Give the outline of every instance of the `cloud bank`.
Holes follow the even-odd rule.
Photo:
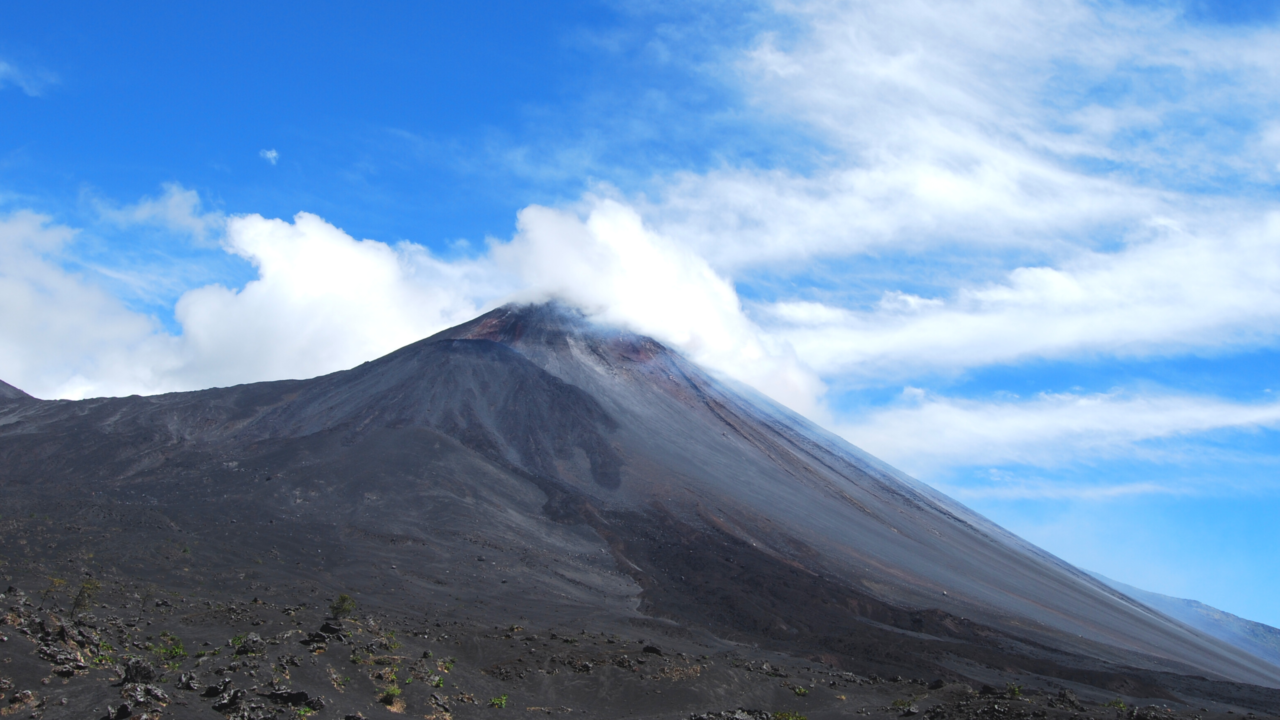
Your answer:
[[[491,243],[488,251],[475,259],[444,261],[417,244],[357,240],[315,215],[301,212],[290,222],[253,215],[226,217],[201,215],[198,196],[171,186],[163,197],[104,212],[109,222],[156,223],[200,237],[212,226],[224,228],[223,248],[252,264],[258,276],[240,289],[211,285],[189,290],[177,301],[174,316],[182,331],[174,335],[58,266],[56,255],[75,231],[26,212],[3,220],[4,250],[18,259],[0,271],[6,306],[25,310],[0,330],[9,345],[26,353],[0,360],[9,381],[38,396],[75,398],[103,394],[151,393],[320,374],[347,368],[387,353],[505,302],[535,302],[558,297],[605,321],[622,325],[680,347],[697,361],[756,386],[803,412],[815,413],[823,385],[784,345],[763,333],[746,316],[733,285],[696,256],[672,245],[646,228],[635,211],[613,200],[590,198],[572,210],[532,206],[521,211],[513,240]]]

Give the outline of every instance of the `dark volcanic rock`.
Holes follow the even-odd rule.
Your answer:
[[[157,677],[157,672],[154,666],[145,660],[140,658],[130,658],[124,666],[123,678],[126,683],[134,684],[139,683],[152,683]]]

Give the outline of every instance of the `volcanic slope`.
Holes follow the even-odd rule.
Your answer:
[[[200,594],[235,593],[280,599],[297,588],[316,598],[351,591],[365,608],[485,622],[638,628],[710,646],[755,647],[832,662],[850,670],[992,682],[1034,677],[1138,697],[1226,698],[1246,684],[1280,688],[1280,669],[1150,610],[763,398],[718,380],[650,338],[595,326],[570,309],[553,304],[504,307],[357,368],[321,377],[158,396],[45,402],[0,384],[0,501],[8,524],[0,527],[6,575],[35,577],[52,566]],[[27,543],[40,519],[52,524]]]

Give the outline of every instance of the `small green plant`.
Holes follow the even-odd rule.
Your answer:
[[[315,713],[316,711],[306,706],[299,708],[295,711],[296,717],[303,718],[309,717]]]
[[[239,647],[243,643],[246,638],[246,635],[243,634],[239,635],[233,636],[230,641],[233,647]]]
[[[350,595],[343,593],[330,605],[329,610],[334,618],[341,619],[349,616],[356,610],[357,606],[355,601]]]
[[[809,690],[806,688],[797,686],[793,688],[794,694],[801,697],[809,695]]]
[[[908,707],[912,704],[912,700],[908,699],[899,699],[895,700],[891,703],[891,707],[898,709],[904,709]]]
[[[1103,704],[1103,707],[1109,707],[1118,709],[1124,712],[1127,708],[1126,704],[1118,697],[1114,699]]]
[[[772,714],[773,720],[808,720],[806,716],[802,715],[797,712],[791,711],[783,711]]]
[[[504,694],[490,699],[488,706],[494,708],[505,708],[509,696]]]
[[[160,646],[149,645],[148,649],[157,655],[162,661],[177,662],[187,657],[188,655],[181,640],[169,633],[166,632],[161,634],[161,638],[164,644]]]
[[[1022,688],[1020,685],[1010,682],[1006,682],[1006,694],[1011,698],[1018,698],[1022,696]]]
[[[401,694],[401,689],[396,686],[391,686],[384,689],[380,700],[383,704],[392,705]]]
[[[431,687],[436,688],[442,688],[444,684],[443,678],[439,676],[431,676],[430,683]]]

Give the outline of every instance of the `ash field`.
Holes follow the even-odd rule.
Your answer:
[[[533,717],[660,718],[1166,718],[1275,716],[1280,710],[1280,669],[1137,602],[761,397],[718,380],[652,339],[593,325],[570,309],[551,304],[503,307],[370,363],[318,378],[146,397],[44,402],[0,382],[0,716],[58,718]]]

